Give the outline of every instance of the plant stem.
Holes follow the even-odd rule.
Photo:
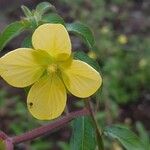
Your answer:
[[[11,138],[8,137],[4,132],[0,131],[0,141],[4,141],[6,150],[13,150],[13,146]],[[0,148],[1,150],[1,146]]]
[[[89,99],[86,103],[87,106],[89,110],[91,117],[93,121],[94,126],[95,126],[97,137],[98,146],[99,150],[104,150],[104,146],[103,141],[101,134],[101,132],[98,125],[97,121],[96,121],[94,112],[92,108],[92,105]]]
[[[6,150],[14,150],[14,146],[12,142],[12,139],[10,138],[8,138],[5,140]]]
[[[0,131],[0,139],[4,140],[8,138],[8,136],[2,131]]]
[[[89,110],[86,108],[84,108],[84,109],[70,113],[66,116],[65,116],[62,118],[54,122],[40,127],[32,130],[33,131],[29,131],[21,135],[15,136],[11,138],[13,144],[16,144],[21,143],[27,141],[29,141],[44,135],[44,134],[51,133],[64,126],[68,123],[75,118],[80,116],[87,115],[89,114]]]

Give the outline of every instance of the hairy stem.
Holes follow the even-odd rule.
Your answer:
[[[16,144],[24,142],[33,140],[34,139],[44,135],[48,133],[49,134],[64,126],[68,123],[75,118],[80,116],[87,115],[89,114],[89,110],[86,108],[84,108],[84,109],[70,113],[66,116],[65,116],[62,118],[54,122],[40,127],[27,132],[21,135],[16,136],[12,137],[11,138],[13,144]]]

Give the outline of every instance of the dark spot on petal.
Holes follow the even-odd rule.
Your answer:
[[[31,101],[29,104],[30,108],[34,107],[33,106],[33,103]]]

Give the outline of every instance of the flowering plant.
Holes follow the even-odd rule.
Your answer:
[[[12,150],[15,144],[31,140],[35,138],[43,135],[48,132],[50,133],[59,128],[60,128],[74,119],[73,124],[73,133],[70,142],[71,150],[93,150],[97,148],[100,150],[104,150],[103,134],[109,137],[117,138],[127,149],[129,144],[124,142],[125,140],[121,138],[120,134],[125,133],[134,141],[130,144],[135,148],[140,150],[141,145],[137,137],[124,127],[118,126],[110,126],[103,129],[100,129],[95,118],[96,109],[93,104],[91,99],[95,99],[96,94],[100,94],[102,81],[99,64],[95,61],[96,57],[94,54],[94,59],[90,58],[84,51],[73,51],[69,33],[73,33],[81,38],[86,45],[91,51],[94,47],[94,39],[92,31],[85,25],[80,23],[65,23],[63,19],[57,14],[54,6],[47,2],[43,2],[38,5],[34,11],[30,11],[26,6],[21,6],[25,16],[21,21],[15,22],[9,25],[2,33],[0,37],[0,49],[2,50],[9,41],[25,30],[29,30],[32,32],[32,36],[26,37],[22,44],[22,48],[18,48],[9,52],[0,58],[0,76],[9,84],[18,88],[28,88],[27,107],[32,116],[40,120],[51,120],[60,117],[60,119],[58,119],[49,124],[47,124],[21,135],[10,137],[0,131],[0,149]],[[84,101],[84,108],[73,112],[65,112],[67,115],[62,115],[65,109],[67,110],[67,94],[76,96]]]

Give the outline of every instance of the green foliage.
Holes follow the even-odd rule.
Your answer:
[[[102,71],[103,75],[103,92],[98,92],[96,96],[96,106],[100,98],[101,102],[100,107],[101,112],[96,114],[100,127],[104,128],[104,134],[112,139],[105,139],[105,148],[112,149],[112,140],[116,139],[128,150],[150,150],[150,141],[148,133],[142,124],[138,123],[136,124],[136,128],[139,134],[140,139],[131,131],[124,127],[118,126],[114,126],[104,127],[109,123],[119,121],[117,117],[120,115],[119,107],[118,103],[125,104],[138,100],[142,96],[142,91],[149,91],[150,77],[150,66],[149,51],[150,47],[149,40],[146,35],[130,33],[129,35],[125,35],[126,31],[133,30],[127,26],[123,26],[123,23],[129,21],[124,18],[130,18],[129,13],[131,11],[121,10],[119,15],[117,11],[126,3],[122,0],[113,0],[108,3],[104,0],[99,1],[99,0],[88,1],[76,0],[78,1],[63,0],[62,3],[65,2],[70,8],[71,12],[68,12],[68,16],[75,20],[76,18],[91,27],[97,37],[94,39],[92,31],[86,25],[79,23],[73,23],[65,24],[64,20],[57,14],[54,6],[47,2],[42,2],[32,11],[25,6],[21,6],[25,16],[22,21],[18,21],[11,24],[0,34],[0,50],[2,50],[10,40],[14,38],[27,29],[32,33],[40,25],[46,23],[59,23],[64,25],[70,33],[73,33],[82,38],[89,48],[89,50],[95,52],[97,57],[98,62],[90,57],[83,51],[76,51],[74,54],[74,58],[84,61],[90,65],[98,71]],[[70,143],[70,148],[67,143],[61,142],[58,144],[60,148],[65,150],[69,149],[74,150],[94,150],[96,146],[95,131],[92,125],[91,120],[87,117],[81,117],[73,121],[73,132]],[[16,118],[12,121],[9,128],[12,134],[19,134],[25,131],[40,125],[44,122],[38,122],[28,116],[25,103],[17,97],[11,99],[13,110],[15,111],[7,116]],[[47,149],[52,148],[51,142],[42,139],[32,143],[31,149]],[[9,107],[10,99],[7,98],[7,93],[0,89],[0,107],[8,111],[9,113]],[[32,47],[31,36],[27,36],[22,43],[22,47]],[[120,34],[124,34],[127,39],[127,43],[123,44],[119,43],[118,38]],[[116,25],[118,21],[121,23],[121,29],[116,29]],[[128,5],[132,7],[131,2],[128,1]],[[146,34],[146,28],[141,32]]]
[[[97,145],[99,150],[104,150],[104,144],[103,140],[102,135],[97,132],[96,135],[97,141]]]
[[[132,23],[134,20],[130,20],[130,15],[133,13],[129,7],[133,8],[135,3],[128,1],[126,2],[122,0],[114,0],[107,2],[104,0],[98,1],[100,0],[87,1],[89,2],[81,1],[75,1],[63,0],[68,7],[71,7],[71,11],[70,13],[73,19],[77,19],[82,22],[88,24],[88,26],[92,27],[95,36],[96,44],[95,43],[96,48],[92,49],[96,54],[97,58],[101,65],[101,70],[103,74],[103,90],[108,91],[107,97],[100,97],[101,100],[110,99],[120,104],[125,104],[136,101],[138,100],[142,93],[141,88],[149,91],[150,78],[149,59],[150,54],[149,51],[150,47],[148,35],[141,33],[147,33],[148,29],[145,27],[139,29],[139,32],[134,32],[129,35],[127,31],[134,30]],[[127,43],[121,44],[118,39],[120,35],[124,35],[127,39]],[[126,22],[131,22],[131,24],[126,25],[125,21]],[[124,9],[121,8],[121,5],[124,5]],[[145,24],[140,24],[141,28]],[[147,15],[144,12],[143,15]]]
[[[144,127],[142,123],[138,122],[136,124],[136,128],[139,134],[139,136],[143,144],[145,150],[150,150],[150,137],[148,133]]]
[[[113,139],[117,139],[127,150],[144,150],[143,147],[143,145],[139,138],[130,130],[125,127],[118,125],[111,125],[113,126],[106,127],[104,130],[104,134],[109,137]]]
[[[22,7],[21,5],[21,8],[26,17],[30,17],[29,18],[33,16],[33,14],[28,7],[27,7],[23,5]]]
[[[89,28],[85,25],[81,23],[69,23],[71,24],[66,24],[66,27],[68,31],[80,36],[81,36],[89,47],[91,49],[92,49],[95,43],[94,37],[92,31],[89,29],[91,28]]]
[[[10,132],[14,135],[17,135],[22,134],[22,133],[32,129],[39,126],[44,123],[41,121],[37,121],[37,120],[30,117],[26,108],[26,105],[22,99],[21,100],[19,96],[14,96],[10,98],[9,97],[8,92],[7,94],[5,90],[0,89],[0,115],[2,111],[3,113],[3,114],[7,113],[7,117],[3,120],[10,118],[10,120],[8,120],[9,128]],[[52,144],[51,142],[44,139],[39,139],[41,140],[35,140],[30,147],[33,150],[48,150],[50,147],[51,149]],[[0,150],[4,150],[5,149],[0,149]],[[15,119],[12,119],[13,118]]]
[[[42,2],[38,4],[36,8],[36,12],[38,12],[41,16],[47,12],[52,9],[54,9],[54,6],[52,5],[48,2]]]
[[[68,143],[64,142],[59,142],[58,144],[61,149],[64,150],[70,150],[70,147]]]
[[[48,2],[42,2],[40,3],[39,3],[34,11],[34,17],[37,25],[39,25],[39,24],[43,17],[46,13],[52,10],[55,10],[55,7]]]
[[[26,24],[25,26],[24,22],[20,21],[16,21],[18,22],[15,22],[7,26],[4,30],[0,35],[0,50],[2,50],[8,42],[17,36],[26,29]]]
[[[36,140],[38,141],[33,142],[32,145],[32,150],[47,150],[51,149],[52,145],[52,143],[48,141]]]
[[[2,50],[10,40],[14,38],[20,34],[25,30],[31,30],[33,32],[37,27],[38,26],[45,23],[60,23],[64,25],[65,25],[65,23],[63,19],[57,14],[56,13],[52,13],[44,14],[51,10],[54,10],[54,6],[47,2],[43,2],[38,5],[37,6],[35,10],[31,12],[29,8],[25,6],[22,6],[22,9],[26,17],[27,18],[23,18],[23,20],[15,22],[7,26],[4,30],[0,35],[0,50]],[[28,47],[31,47],[31,43],[27,37],[23,42],[23,46],[24,45]],[[30,45],[26,44],[29,43],[30,43]]]
[[[94,130],[93,125],[90,118],[88,117],[78,117],[80,118],[76,118],[72,123],[72,129],[73,131],[70,143],[70,149],[73,150],[94,150],[96,146],[95,132],[95,128]]]
[[[33,12],[30,11],[26,6],[22,6],[22,9],[26,17],[23,21],[18,21],[13,23],[6,27],[2,33],[1,32],[0,39],[0,50],[2,50],[9,41],[14,38],[20,34],[25,30],[28,29],[34,31],[36,27],[42,23],[59,23],[64,24],[64,22],[62,18],[58,15],[53,13],[52,14],[48,14],[44,15],[45,13],[53,8],[51,4],[47,2],[42,2],[44,3],[41,3],[37,6],[35,11]],[[29,42],[29,40],[27,41],[26,42],[27,38],[24,42],[24,45],[27,42]]]
[[[32,48],[32,41],[31,36],[27,36],[23,41],[21,45],[23,47],[28,48]]]
[[[61,18],[58,14],[54,13],[50,13],[52,14],[48,14],[44,16],[41,22],[44,23],[58,23],[64,25],[65,25],[65,23],[62,17]]]

